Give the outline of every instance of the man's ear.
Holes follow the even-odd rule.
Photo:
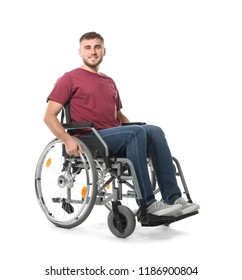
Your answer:
[[[79,53],[80,57],[82,57],[81,50],[81,48],[78,49],[78,55]]]
[[[104,48],[103,56],[107,55],[106,54],[106,48]]]

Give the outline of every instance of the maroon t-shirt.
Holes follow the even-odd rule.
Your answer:
[[[64,105],[70,100],[70,110],[71,120],[74,122],[93,122],[96,129],[102,129],[114,127],[121,125],[116,113],[122,108],[122,105],[117,88],[113,80],[106,75],[94,73],[78,68],[66,73],[58,79],[53,89],[48,98],[48,99]]]

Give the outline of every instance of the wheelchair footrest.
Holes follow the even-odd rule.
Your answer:
[[[168,225],[172,223],[183,219],[194,215],[198,214],[198,211],[196,211],[184,215],[176,216],[159,216],[146,213],[141,215],[141,213],[138,213],[137,216],[138,221],[140,222],[142,226],[155,226],[164,225]]]

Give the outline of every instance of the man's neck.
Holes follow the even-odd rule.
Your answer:
[[[88,66],[84,64],[80,67],[80,68],[90,72],[98,74],[99,72],[99,67],[93,67],[93,68]]]

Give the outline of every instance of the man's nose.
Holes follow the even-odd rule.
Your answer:
[[[91,52],[94,54],[96,54],[96,48],[94,46],[92,49],[91,47]]]

